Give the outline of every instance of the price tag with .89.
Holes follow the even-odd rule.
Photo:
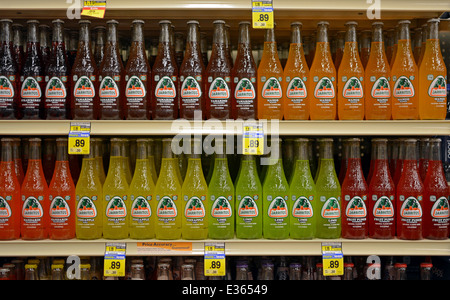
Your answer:
[[[224,243],[205,243],[204,266],[204,276],[226,276],[225,255],[225,247]]]
[[[104,276],[109,277],[125,277],[125,270],[126,248],[126,243],[106,243],[104,261]]]
[[[337,242],[331,242],[329,243],[322,243],[322,251],[323,273],[324,276],[339,276],[343,275],[344,271],[343,265],[344,265],[343,261],[342,244]]]
[[[274,27],[274,20],[273,5],[272,0],[252,0],[252,20],[253,28],[258,29],[270,29]]]
[[[86,155],[90,153],[90,123],[71,123],[70,131],[68,137],[68,153],[73,154]]]

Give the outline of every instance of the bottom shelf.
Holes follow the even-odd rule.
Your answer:
[[[0,257],[46,256],[68,256],[72,255],[83,256],[104,256],[106,243],[126,243],[126,256],[144,256],[148,255],[159,256],[168,255],[172,256],[183,255],[204,255],[205,243],[225,243],[225,254],[231,256],[274,256],[321,255],[322,242],[341,242],[343,255],[394,255],[409,255],[450,256],[450,240],[401,240],[397,239],[385,240],[366,239],[362,240],[336,239],[290,240],[268,240],[264,239],[254,240],[243,240],[239,239],[225,240],[200,240],[196,241],[180,240],[108,240],[104,239],[92,240],[45,240],[33,241],[17,240],[0,242]]]

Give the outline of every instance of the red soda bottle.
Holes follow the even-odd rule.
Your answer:
[[[351,138],[346,140],[348,144],[348,163],[346,175],[341,188],[343,203],[345,210],[342,216],[342,237],[352,239],[363,239],[368,237],[368,228],[369,230],[367,215],[367,204],[368,187],[364,177],[361,163],[360,144],[360,138]]]
[[[398,239],[416,240],[423,238],[423,209],[422,209],[424,190],[424,186],[420,177],[417,164],[417,154],[416,147],[417,141],[416,139],[408,138],[403,141],[405,150],[404,151],[404,158],[402,168],[402,172],[396,188],[397,214],[397,235]]]
[[[369,225],[369,237],[377,239],[391,239],[395,237],[395,212],[394,208],[395,200],[395,186],[389,170],[387,150],[387,139],[377,138],[372,140],[372,152],[375,152],[373,164],[373,174],[369,183],[368,197]]]
[[[430,142],[429,163],[427,172],[424,183],[424,221],[423,228],[424,238],[431,239],[448,239],[450,233],[449,226],[450,215],[448,199],[449,195],[449,187],[444,172],[441,157],[441,139],[437,138],[432,138]]]
[[[1,138],[1,150],[0,177],[0,240],[5,240],[18,239],[20,236],[20,185],[16,175],[14,162],[12,152],[13,138]]]

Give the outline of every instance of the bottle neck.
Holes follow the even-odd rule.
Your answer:
[[[67,140],[65,141],[57,141],[56,146],[56,161],[68,161],[68,144]]]
[[[442,157],[441,150],[441,140],[437,139],[438,140],[433,140],[430,142],[429,155],[429,160],[432,161],[437,161],[441,162],[441,155]]]
[[[30,43],[34,43],[34,44],[39,42],[38,37],[38,24],[34,22],[32,22],[28,24],[27,38],[27,42]]]
[[[325,159],[329,160],[334,158],[333,155],[333,142],[331,141],[321,141],[319,157],[321,158],[319,159]]]
[[[17,47],[23,47],[22,34],[22,27],[20,26],[13,26],[13,45]]]
[[[162,23],[160,26],[160,30],[159,43],[161,44],[165,44],[170,45],[171,41],[170,35],[170,23]]]
[[[143,160],[147,159],[148,157],[147,148],[148,150],[148,143],[145,141],[137,141],[136,150],[136,159]]]
[[[29,148],[28,159],[31,160],[41,160],[41,143],[40,141],[30,140],[29,143]]]
[[[40,45],[42,48],[46,48],[49,47],[49,27],[47,26],[40,26],[39,35],[39,39]]]
[[[345,39],[346,43],[351,42],[357,42],[356,25],[352,24],[348,25],[347,26],[346,36]]]
[[[427,39],[436,40],[440,39],[439,38],[439,21],[435,20],[437,21],[432,21],[428,22],[428,34]]]
[[[291,34],[290,43],[293,44],[301,44],[301,26],[297,24],[295,25],[291,25]]]
[[[162,152],[162,158],[168,159],[172,159],[176,157],[175,156],[172,150],[171,145],[172,141],[170,140],[165,140],[163,141]]]
[[[410,40],[410,37],[409,24],[405,22],[406,23],[401,23],[399,27],[398,38],[398,40]]]
[[[275,32],[274,28],[268,28],[270,29],[266,29],[265,36],[265,43],[276,43]]]
[[[250,43],[250,39],[249,26],[251,26],[247,23],[241,23],[239,27],[239,38],[238,43],[241,45],[249,45],[246,47],[249,47]]]
[[[306,140],[295,141],[296,148],[295,149],[295,154],[296,160],[300,160],[304,161],[309,160],[308,149],[308,141]]]
[[[372,42],[376,42],[380,43],[383,42],[383,33],[382,26],[381,24],[379,25],[375,25],[373,26],[372,37]]]
[[[404,160],[415,161],[417,160],[416,141],[414,140],[407,140],[405,141],[404,150]]]
[[[12,41],[12,35],[11,26],[11,22],[7,21],[3,21],[1,27],[1,43],[9,45]]]
[[[83,23],[84,24],[80,24],[79,37],[78,46],[78,50],[77,55],[90,55],[90,35],[89,24]]]
[[[317,32],[317,43],[328,43],[328,26],[325,24],[319,24]]]
[[[12,162],[13,160],[13,151],[12,142],[10,141],[4,141],[3,140],[1,149],[2,149],[1,161],[4,162]]]
[[[132,42],[135,42],[144,43],[143,26],[143,24],[141,23],[135,23],[133,24],[132,35]]]

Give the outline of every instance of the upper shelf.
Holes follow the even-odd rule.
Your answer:
[[[265,134],[285,136],[412,136],[425,136],[450,135],[450,120],[422,121],[345,121],[270,121],[262,120]],[[227,135],[237,135],[242,134],[244,121],[240,120],[220,121],[188,121],[184,120],[170,121],[158,121],[154,120],[142,121],[112,121],[96,120],[91,122],[91,135],[117,136],[121,135],[138,136],[171,136],[184,133],[189,135],[193,134],[204,135],[214,134]],[[50,135],[54,136],[61,135],[68,135],[70,128],[70,123],[75,121],[65,120],[61,121],[57,120],[53,121],[39,120],[34,121],[24,120],[0,120],[0,135],[18,136],[35,135],[41,136]]]

